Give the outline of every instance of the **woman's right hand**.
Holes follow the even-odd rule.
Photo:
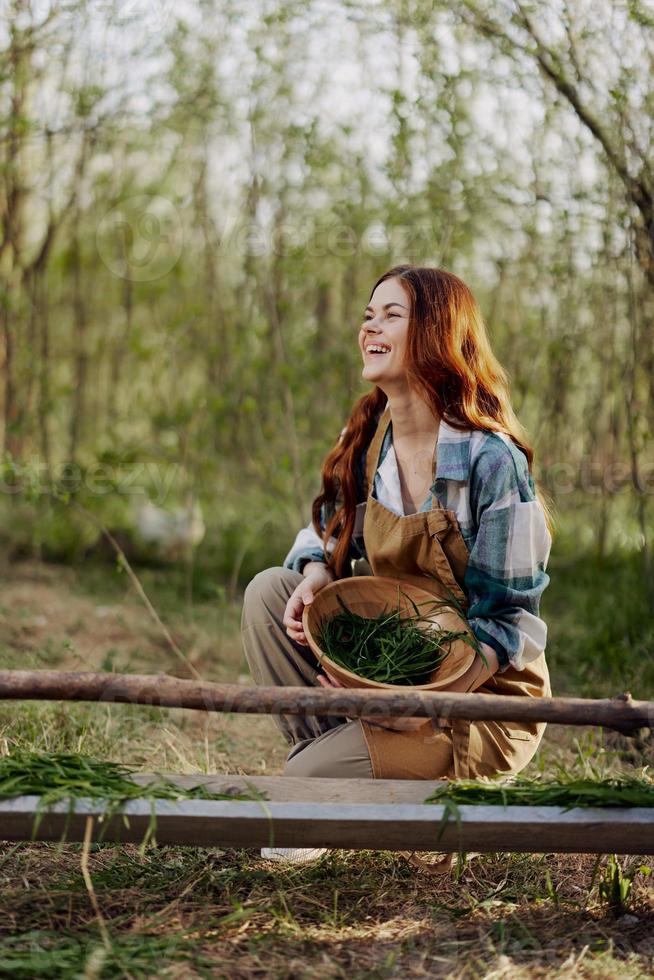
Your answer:
[[[333,574],[323,563],[311,562],[305,566],[305,573],[303,581],[295,588],[288,601],[284,612],[283,623],[290,638],[302,645],[309,645],[302,627],[302,616],[305,606],[312,602],[317,592],[334,580]]]

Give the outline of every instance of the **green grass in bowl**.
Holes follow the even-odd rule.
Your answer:
[[[319,636],[320,648],[333,662],[367,680],[396,685],[420,685],[428,683],[433,673],[447,655],[452,643],[459,638],[470,638],[467,630],[455,631],[442,628],[430,618],[441,608],[450,604],[437,598],[417,605],[408,595],[415,614],[403,613],[398,599],[397,609],[384,609],[377,617],[363,617],[351,610],[339,594],[337,599],[343,611],[321,621]],[[429,612],[421,613],[419,606],[429,606]]]

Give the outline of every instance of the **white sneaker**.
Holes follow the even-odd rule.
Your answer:
[[[328,848],[267,848],[265,847],[261,849],[261,857],[273,861],[295,864],[301,864],[310,862],[316,860],[327,852]]]

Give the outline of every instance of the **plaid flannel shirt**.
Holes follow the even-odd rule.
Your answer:
[[[546,571],[551,541],[542,506],[536,498],[534,484],[525,455],[506,434],[473,429],[458,431],[441,419],[437,442],[437,467],[435,481],[420,511],[432,509],[431,492],[435,494],[442,506],[455,512],[469,555],[463,586],[468,599],[468,621],[477,638],[496,649],[501,673],[510,665],[519,670],[546,650],[547,626],[539,614],[540,597],[550,580]],[[398,514],[403,514],[395,454],[392,450],[392,423],[383,441],[373,489],[374,497]],[[325,561],[323,543],[310,522],[297,536],[283,563],[285,567],[301,572],[308,561]],[[349,560],[366,557],[363,536],[351,538]],[[366,449],[358,467],[359,502],[363,501]],[[321,514],[321,528],[324,533],[327,515],[323,506]],[[330,554],[337,541],[332,537],[327,546]]]

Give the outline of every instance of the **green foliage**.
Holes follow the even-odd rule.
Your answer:
[[[636,870],[632,869],[631,873],[624,871],[619,862],[616,855],[610,855],[602,874],[598,889],[600,897],[607,905],[610,911],[615,915],[622,914],[627,908]]]
[[[79,936],[78,932],[61,929],[53,930],[26,930],[19,935],[5,936],[0,940],[0,975],[32,980],[37,977],[58,980],[63,977],[95,976],[107,980],[119,980],[124,977],[145,978],[155,974],[162,977],[174,975],[175,965],[191,961],[201,967],[211,965],[204,956],[195,952],[195,943],[177,935],[149,935],[145,933],[122,933],[111,938],[109,950],[94,933]]]
[[[571,695],[583,690],[587,696],[610,696],[629,689],[636,696],[647,698],[654,690],[654,624],[643,580],[642,556],[637,553],[617,552],[603,558],[587,553],[567,555],[560,550],[553,555],[548,568],[551,581],[543,596],[541,612],[549,627],[547,653],[554,693]]]
[[[85,514],[84,510],[88,510],[93,516],[114,528],[124,526],[128,520],[128,500],[115,496],[98,497],[90,495],[76,494],[73,499],[85,509],[75,509],[68,494],[57,496],[45,494],[39,498],[31,500],[25,496],[8,498],[0,496],[0,538],[6,555],[13,559],[36,556],[53,561],[74,562],[82,560],[87,552],[98,543],[101,537],[101,528]]]
[[[39,543],[41,552],[45,558],[69,561],[79,560],[88,548],[95,544],[100,536],[100,530],[77,512],[72,512],[64,501],[51,501],[34,529],[35,539]]]

